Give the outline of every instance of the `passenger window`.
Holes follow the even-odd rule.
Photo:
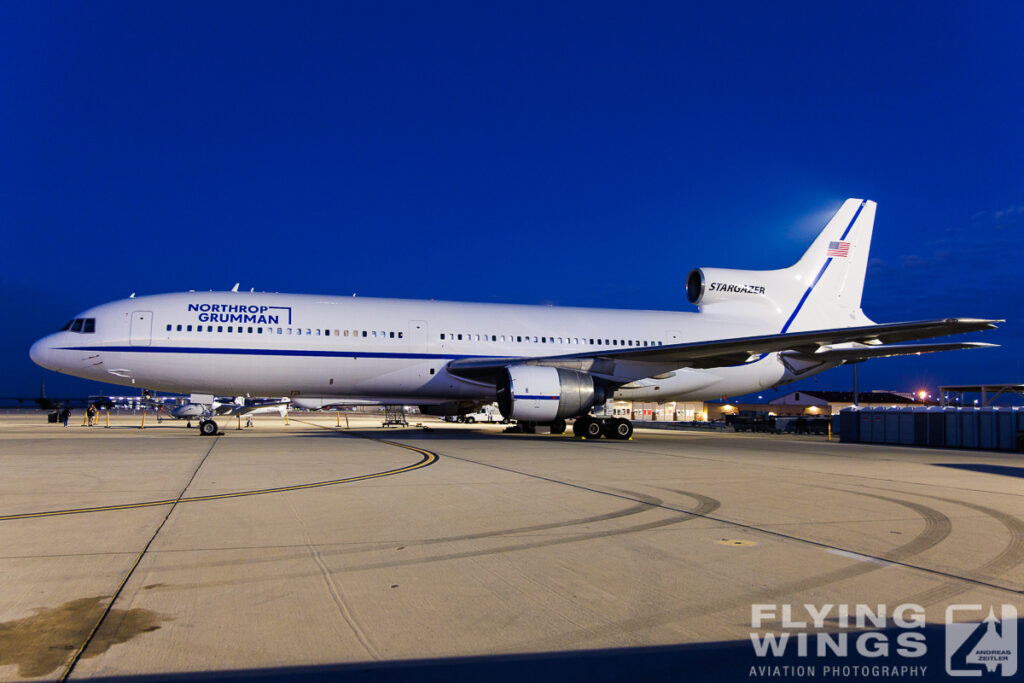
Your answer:
[[[279,328],[281,327],[277,328],[277,333],[278,335],[282,335],[283,333],[283,328]]]
[[[339,330],[335,329],[334,332],[334,336],[339,336]]]
[[[393,331],[389,333],[389,337],[391,338],[395,338],[395,334]]]
[[[257,333],[260,334],[264,333],[263,332],[263,328],[262,327],[258,327],[257,329]]]
[[[305,332],[305,335],[309,336],[312,334],[311,329],[307,328]]]
[[[399,339],[403,338],[403,332],[399,331],[398,333],[398,337]]]
[[[187,331],[191,332],[193,327],[190,323],[189,325],[186,326],[186,331]]]
[[[170,331],[172,330],[172,326],[171,324],[167,324],[166,329],[166,331]]]
[[[320,336],[321,332],[322,331],[318,328],[316,331],[316,336]]]
[[[75,319],[71,327],[71,332],[81,332],[83,324],[83,319]]]
[[[440,333],[440,338],[441,340],[445,340],[445,333]]]
[[[223,326],[218,326],[217,328],[217,332],[220,333],[224,332],[223,331]]]
[[[347,329],[345,330],[344,331],[344,336],[349,336],[349,330]]]
[[[516,339],[516,341],[520,343],[522,342],[522,338],[521,336],[517,336]]]
[[[458,340],[460,340],[461,341],[463,336],[462,334],[458,334]]]
[[[591,338],[589,341],[589,343],[590,345],[594,345],[594,339]]]
[[[228,326],[227,331],[228,332],[230,333],[233,332],[233,326]],[[179,328],[180,330],[180,327]]]
[[[538,341],[538,337],[536,336],[533,337],[533,342],[536,343]]]

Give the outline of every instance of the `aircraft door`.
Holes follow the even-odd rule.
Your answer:
[[[427,353],[428,349],[428,343],[427,339],[428,329],[427,322],[420,320],[413,320],[409,322],[409,351],[412,353]]]
[[[152,322],[153,315],[151,311],[133,311],[131,315],[130,330],[130,345],[135,346],[147,346],[151,344]]]

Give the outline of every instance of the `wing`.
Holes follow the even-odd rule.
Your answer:
[[[879,350],[888,343],[911,341],[995,328],[1001,320],[950,318],[928,321],[907,322],[756,336],[651,347],[604,349],[559,356],[457,359],[448,364],[449,372],[475,380],[488,381],[497,376],[500,369],[516,363],[527,363],[583,370],[615,382],[623,383],[684,367],[701,369],[740,365],[772,352],[793,351],[823,360],[819,353],[837,353],[831,360],[840,361],[847,349],[822,351],[822,347],[839,344],[860,343]],[[872,350],[869,358],[888,354]]]

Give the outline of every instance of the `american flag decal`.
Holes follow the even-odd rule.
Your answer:
[[[834,241],[829,243],[829,247],[827,253],[827,257],[847,257],[849,251],[850,243],[842,241]]]

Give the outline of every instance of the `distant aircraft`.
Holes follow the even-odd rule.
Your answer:
[[[504,417],[517,419],[528,432],[539,423],[563,433],[567,418],[575,418],[573,432],[586,437],[630,438],[634,427],[626,418],[593,418],[590,410],[611,397],[645,401],[694,400],[749,393],[803,379],[839,365],[880,357],[992,346],[975,342],[920,343],[924,339],[993,328],[999,320],[960,318],[875,324],[860,308],[876,203],[852,198],[843,204],[797,263],[781,270],[761,271],[697,268],[686,279],[687,298],[700,312],[646,311],[236,292],[194,292],[146,296],[104,304],[81,313],[58,332],[38,340],[29,351],[32,359],[43,367],[84,378],[175,392],[193,391],[192,401],[206,406],[201,433],[217,434],[212,408],[214,395],[287,396],[294,399],[343,398],[399,404],[419,404],[425,414],[457,416],[496,400]]]
[[[176,403],[159,402],[158,407],[161,413],[175,419],[184,419],[190,422],[194,419],[202,419],[209,413],[216,416],[245,416],[261,414],[276,414],[282,417],[286,415],[290,402],[289,398],[275,399],[260,398],[256,399],[240,396],[233,398],[226,398],[222,397],[214,398],[209,404],[193,402],[189,400]]]

